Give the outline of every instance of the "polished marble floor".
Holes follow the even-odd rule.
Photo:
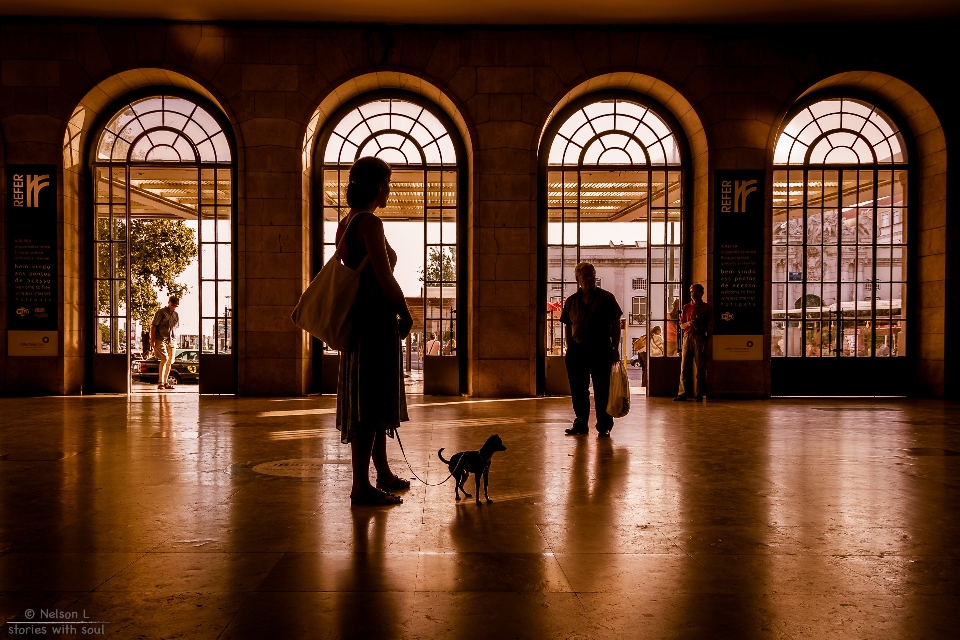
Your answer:
[[[636,398],[631,415],[618,421],[611,439],[563,436],[570,419],[569,400],[561,398],[488,401],[410,397],[412,421],[400,431],[413,470],[433,484],[447,475],[435,453],[478,447],[489,434],[500,433],[508,450],[495,456],[490,476],[493,504],[455,503],[451,484],[428,488],[416,483],[396,508],[350,508],[348,452],[333,425],[333,398],[259,399],[144,393],[125,397],[0,399],[0,618],[6,635],[23,637],[43,625],[47,637],[69,636],[61,617],[75,615],[74,635],[85,629],[120,638],[952,638],[960,636],[960,404],[940,401],[773,401],[685,403]],[[409,477],[395,440],[388,447],[394,470]]]

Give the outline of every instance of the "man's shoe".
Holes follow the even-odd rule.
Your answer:
[[[704,396],[702,395],[698,395],[695,397],[695,401],[700,402],[701,402],[704,400]]]
[[[598,437],[601,438],[609,438],[610,436],[610,430],[600,430],[598,433]]]
[[[674,402],[679,402],[686,401],[687,397],[686,395],[679,395],[674,398]]]
[[[588,434],[588,429],[579,427],[574,426],[576,427],[569,428],[565,430],[565,435],[579,435]]]

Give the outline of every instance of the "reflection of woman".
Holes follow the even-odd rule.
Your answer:
[[[372,211],[385,207],[390,191],[390,166],[378,159],[365,156],[352,165],[346,196],[350,211],[337,230],[338,255],[348,267],[356,269],[367,256],[370,264],[361,271],[359,290],[352,312],[353,324],[350,346],[341,356],[337,403],[337,425],[341,432],[341,441],[351,445],[353,476],[351,500],[354,504],[381,505],[402,503],[401,497],[387,492],[410,487],[409,481],[399,478],[390,470],[386,454],[386,434],[392,434],[407,417],[402,372],[400,342],[409,332],[413,322],[402,292],[393,275],[397,256],[385,239],[382,222]],[[369,474],[371,455],[377,472],[376,488],[370,484]]]
[[[666,321],[666,335],[667,356],[673,356],[677,355],[678,349],[678,338],[679,326],[678,322],[680,314],[680,298],[674,300],[669,316],[670,319]]]
[[[649,345],[649,353],[650,357],[660,357],[664,355],[664,348],[661,326],[654,326],[651,330]]]
[[[819,328],[814,328],[808,332],[807,338],[806,353],[807,357],[821,357],[821,336]]]
[[[436,339],[435,334],[430,334],[430,340],[427,341],[425,349],[425,355],[440,355],[441,348],[440,341]]]

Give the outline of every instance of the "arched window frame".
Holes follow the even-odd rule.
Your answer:
[[[561,108],[547,124],[540,140],[538,155],[538,251],[537,286],[537,393],[544,393],[546,389],[546,347],[548,312],[548,225],[548,174],[557,168],[551,164],[551,148],[558,133],[572,115],[589,105],[603,101],[620,100],[637,104],[657,117],[669,131],[675,145],[675,160],[669,164],[646,165],[580,164],[586,157],[586,147],[600,136],[593,136],[582,145],[582,151],[578,157],[578,166],[605,171],[627,170],[680,171],[681,201],[681,226],[679,252],[680,273],[678,283],[680,296],[686,290],[691,270],[690,234],[693,227],[693,178],[689,147],[681,124],[667,108],[645,95],[627,90],[603,90],[582,96]],[[648,241],[647,286],[652,286],[651,273],[650,246]],[[652,319],[645,323],[648,343]],[[578,240],[576,262],[580,258]],[[625,318],[631,309],[624,309]]]
[[[455,320],[460,394],[468,391],[469,344],[468,323],[468,301],[466,277],[468,272],[468,233],[469,173],[466,147],[454,120],[436,104],[422,95],[399,89],[383,89],[363,93],[342,104],[323,124],[313,149],[312,200],[311,198],[313,232],[312,273],[317,273],[323,266],[323,246],[333,244],[333,239],[324,237],[324,179],[324,171],[336,167],[340,170],[348,170],[353,161],[347,162],[342,150],[336,154],[336,162],[330,162],[326,153],[331,140],[336,141],[335,131],[345,118],[363,106],[376,101],[397,100],[413,104],[442,126],[443,131],[427,129],[431,134],[431,143],[423,144],[410,135],[410,129],[391,127],[378,131],[378,134],[400,135],[412,143],[425,162],[421,164],[397,165],[393,168],[433,171],[455,171],[457,176],[456,193],[456,235],[454,243],[457,257],[455,266],[457,315]],[[314,340],[314,379],[317,386],[322,377],[319,341]],[[355,147],[360,151],[376,137],[369,130]],[[441,162],[431,162],[430,147],[436,148]],[[425,241],[424,260],[426,265],[429,246]],[[424,223],[424,236],[427,240],[427,219]],[[446,139],[449,144],[432,144]],[[350,130],[357,130],[356,124]]]
[[[916,238],[918,211],[915,195],[918,189],[915,161],[918,155],[909,127],[895,108],[878,97],[858,89],[832,89],[809,94],[792,107],[784,118],[773,147],[774,199],[772,214],[771,247],[773,254],[771,265],[771,310],[777,305],[777,285],[785,287],[784,301],[789,302],[790,264],[784,266],[782,278],[778,278],[777,248],[785,245],[776,243],[777,229],[777,210],[793,208],[777,204],[782,201],[777,192],[783,188],[777,181],[779,172],[788,172],[789,179],[786,184],[791,191],[795,182],[804,186],[802,211],[804,220],[808,220],[809,204],[808,178],[811,172],[833,171],[842,172],[873,172],[874,176],[883,171],[894,172],[894,181],[898,171],[906,174],[906,185],[900,207],[889,206],[892,221],[894,209],[904,209],[906,219],[901,232],[902,242],[898,246],[902,248],[901,259],[901,279],[894,283],[891,277],[884,283],[902,284],[899,319],[906,324],[906,336],[900,343],[899,352],[888,355],[913,357],[916,353],[917,329],[915,305],[908,303],[909,292],[915,291],[917,259],[911,243]],[[817,118],[823,118],[825,112],[816,105],[829,101],[842,101],[860,105],[861,113],[876,112],[888,125],[892,134],[883,136],[884,144],[894,141],[882,156],[871,150],[870,163],[853,162],[835,163],[815,162],[821,157],[813,155],[816,147],[835,133],[842,133],[868,143],[870,139],[859,129],[844,122],[837,129],[819,130],[799,154],[794,155],[791,149],[785,156],[796,162],[784,163],[784,135],[799,115],[812,109]],[[873,296],[869,303],[870,343],[869,353],[844,356],[842,343],[845,319],[842,300],[840,316],[834,318],[839,327],[839,334],[827,339],[837,343],[830,353],[824,353],[821,340],[821,352],[817,359],[840,357],[844,360],[870,358],[871,362],[880,359],[893,361],[906,359],[892,357],[886,358],[877,352],[878,322],[890,319],[888,331],[892,331],[897,318],[894,313],[891,294],[891,308],[878,314],[877,297]],[[808,241],[809,227],[808,223],[799,225],[803,241],[787,246],[802,246],[803,250],[799,252],[802,262],[799,304],[796,319],[771,317],[772,334],[771,351],[776,354],[777,344],[776,336],[778,319],[784,326],[792,324],[805,328],[808,322],[818,321],[822,323],[822,317],[813,318],[823,307],[808,307],[808,275],[809,247],[816,246]],[[862,285],[878,286],[876,277],[877,261],[879,210],[884,209],[874,198],[870,207],[873,211],[873,225],[870,245],[872,277],[861,279],[857,272],[852,283],[857,290]],[[778,360],[810,359],[806,330],[799,330],[801,345],[798,353],[790,354],[787,348],[782,353],[771,356]],[[837,277],[829,283],[838,285],[838,298],[842,283],[851,284],[850,280],[845,281],[842,272],[843,266],[838,257]],[[836,247],[855,246],[862,247],[859,241],[854,246],[844,241],[843,234],[837,232]],[[855,326],[860,313],[862,301],[857,300],[856,317],[849,321]],[[784,235],[790,240],[789,213]],[[794,180],[794,174],[802,175],[799,182]],[[858,212],[857,234],[861,227]],[[845,206],[841,201],[837,208],[842,210]]]
[[[204,281],[212,281],[215,293],[224,281],[232,304],[231,317],[220,313],[219,304],[215,303],[213,312],[204,308],[202,292],[198,291],[201,310],[201,335],[204,320],[212,320],[216,328],[221,321],[226,330],[224,354],[232,359],[231,366],[215,365],[224,372],[216,382],[211,375],[200,388],[213,393],[235,393],[238,375],[236,311],[239,303],[237,274],[238,197],[237,147],[231,124],[220,108],[208,99],[189,90],[170,85],[144,87],[128,93],[103,110],[90,129],[86,153],[89,170],[88,210],[90,223],[86,229],[86,245],[91,248],[87,262],[90,283],[87,296],[88,313],[93,319],[93,330],[89,331],[87,378],[96,384],[93,356],[100,353],[98,322],[98,282],[105,280],[117,281],[113,257],[116,253],[115,245],[126,244],[126,238],[113,235],[113,222],[109,239],[97,238],[97,209],[103,205],[98,187],[97,168],[108,168],[111,172],[123,171],[125,183],[129,185],[129,171],[131,167],[164,167],[177,166],[196,167],[199,175],[202,170],[227,171],[230,177],[229,203],[221,205],[216,195],[212,207],[229,208],[229,242],[222,242],[215,230],[212,239],[204,237],[202,224],[198,224],[198,280],[202,289]],[[134,105],[148,99],[162,97],[193,104],[196,108],[184,115],[183,126],[177,128],[165,122],[145,128],[130,139],[123,153],[115,153],[116,135],[120,130],[109,131],[119,118]],[[145,135],[146,130],[172,132],[187,144],[195,156],[192,160],[151,160],[130,156],[137,143],[150,137]],[[98,275],[96,247],[106,239],[111,257],[110,276],[104,279]],[[204,275],[203,258],[205,245],[212,247],[213,254],[217,256],[211,278]],[[113,326],[121,320],[127,323],[128,316],[110,316],[112,342],[116,341],[117,332]],[[189,136],[188,129],[190,121],[207,134],[199,138]],[[108,133],[114,135],[109,154],[104,155],[100,152]],[[221,258],[230,258],[229,274],[219,274]],[[125,228],[129,228],[131,218],[126,204],[130,199],[124,196]],[[124,356],[128,357],[136,336],[127,336]],[[125,268],[127,275],[125,286],[129,292],[130,263],[127,254]],[[221,355],[219,341],[215,340],[214,355]],[[198,216],[202,205],[198,187],[197,204]],[[111,354],[119,353],[119,345],[111,344]],[[125,125],[132,119],[145,117],[145,112],[128,119]],[[115,188],[111,177],[108,194]],[[116,286],[111,284],[111,300]],[[215,294],[213,299],[217,301],[223,296]],[[119,203],[109,205],[112,211]],[[162,145],[151,144],[152,149]]]

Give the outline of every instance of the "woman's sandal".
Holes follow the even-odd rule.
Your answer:
[[[376,488],[386,491],[395,491],[409,489],[411,485],[410,481],[394,475],[393,477],[385,481],[381,481],[378,477],[376,484]]]
[[[402,504],[403,500],[397,495],[376,489],[371,488],[356,496],[351,496],[351,504],[361,506],[385,506]]]

